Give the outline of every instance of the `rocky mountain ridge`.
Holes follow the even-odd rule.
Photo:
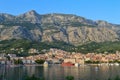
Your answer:
[[[57,41],[61,41],[75,45],[77,45],[92,42],[97,42],[114,41],[119,41],[120,37],[120,25],[108,23],[108,22],[100,20],[99,21],[95,21],[78,16],[69,14],[56,14],[58,13],[39,15],[36,11],[32,10],[30,11],[25,13],[17,16],[15,16],[3,13],[0,14],[0,40],[18,39],[27,39],[33,41],[42,41],[42,42],[46,41],[50,42]]]

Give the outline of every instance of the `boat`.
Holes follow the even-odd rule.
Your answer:
[[[74,64],[70,62],[64,62],[60,65],[65,66],[74,66]]]
[[[114,63],[114,65],[119,66],[119,63]]]
[[[43,65],[44,67],[48,67],[48,62],[46,60]]]
[[[75,63],[75,67],[79,67],[81,65],[79,63]]]
[[[108,65],[112,66],[115,64],[111,63]]]

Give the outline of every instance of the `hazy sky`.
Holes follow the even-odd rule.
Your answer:
[[[120,0],[0,0],[0,13],[7,13],[15,15],[20,15],[18,14],[24,13],[31,10],[36,10],[39,14],[54,13],[60,13],[71,14],[75,14],[89,19],[96,20],[104,20],[114,23],[120,24]]]

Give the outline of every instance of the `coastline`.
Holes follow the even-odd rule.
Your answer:
[[[19,67],[32,66],[44,66],[44,64],[22,64],[24,65],[20,64],[16,65],[10,64],[4,65],[6,64],[0,64],[0,66],[13,67]],[[117,63],[103,63],[99,64],[80,64],[80,66],[120,66],[120,64],[119,63],[115,64]],[[48,64],[50,65],[54,65],[52,66],[57,65],[61,65],[62,67],[62,64]],[[74,66],[76,65],[71,65]]]

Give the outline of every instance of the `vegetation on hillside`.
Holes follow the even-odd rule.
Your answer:
[[[4,25],[4,27],[8,27],[17,26],[21,26],[26,28],[30,30],[37,28],[40,28],[40,24],[36,23],[35,24],[30,22],[23,22],[21,23],[17,22],[7,21],[5,22],[0,22],[0,25]]]
[[[70,52],[74,52],[89,53],[93,53],[91,52],[98,53],[115,53],[116,51],[120,51],[120,43],[119,41],[115,42],[101,42],[99,43],[93,42],[86,44],[78,46],[74,46],[68,43],[62,42],[63,41],[47,42],[33,42],[28,40],[24,40],[24,39],[19,40],[11,39],[13,40],[8,40],[0,41],[0,53],[13,53],[18,55],[19,56],[27,56],[31,54],[28,54],[28,50],[32,48],[37,49],[40,54],[44,53],[50,49],[50,48],[54,48],[64,50]],[[36,54],[38,54],[37,52]]]
[[[52,43],[46,42],[34,42],[27,40],[22,40],[24,39],[19,40],[11,39],[13,40],[8,40],[0,41],[0,53],[8,53],[6,54],[10,53],[17,54],[19,56],[27,56],[31,54],[28,54],[28,50],[32,48],[36,49],[41,54],[47,51],[51,48],[55,48],[60,49],[67,51],[71,51],[74,46],[67,43],[61,41],[51,42]]]
[[[99,42],[101,43],[92,42],[84,45],[78,46],[76,51],[78,52],[87,53],[95,52],[96,53],[115,53],[116,51],[120,51],[120,42],[118,41],[114,42]]]

